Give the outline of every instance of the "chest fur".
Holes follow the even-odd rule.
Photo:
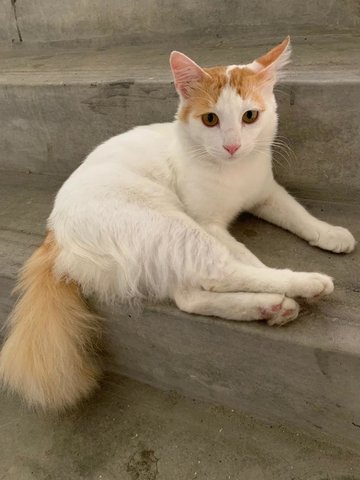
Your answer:
[[[260,197],[271,172],[271,164],[265,159],[254,159],[253,163],[226,166],[220,169],[210,168],[199,168],[188,170],[181,174],[178,180],[179,195],[189,215],[200,223],[217,223],[226,225],[232,221],[237,214],[252,207]]]

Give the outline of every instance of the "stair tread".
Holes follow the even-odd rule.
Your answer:
[[[71,49],[55,47],[18,45],[0,47],[1,70],[0,75],[0,85],[44,85],[91,84],[119,82],[170,82],[171,78],[168,62],[169,52],[174,49],[182,49],[202,65],[208,65],[242,63],[251,61],[282,39],[268,36],[254,38],[248,35],[244,37],[238,35],[219,40],[198,39],[187,44],[187,42],[170,40],[166,43],[131,46],[102,47],[94,49],[80,47]],[[287,69],[286,79],[292,82],[308,82],[312,83],[323,82],[360,82],[360,35],[343,33],[330,35],[296,35],[292,38],[293,44],[293,60]]]
[[[217,329],[228,329],[247,332],[284,342],[304,345],[309,347],[360,355],[360,283],[360,248],[349,255],[338,255],[316,249],[288,232],[248,215],[244,215],[234,226],[233,234],[242,241],[269,266],[309,271],[321,271],[335,277],[336,291],[328,298],[311,305],[305,303],[299,320],[283,328],[270,328],[260,322],[233,322],[212,318],[190,316],[179,311],[175,307],[163,305],[146,307],[148,311],[156,312],[159,316],[175,316],[198,323],[215,325]],[[3,294],[0,302],[3,311],[8,310],[10,303],[7,292],[12,288],[17,271],[36,246],[40,244],[45,230],[45,221],[50,211],[55,194],[65,177],[8,173],[2,172],[0,183],[2,206],[0,217],[0,279]],[[329,222],[351,228],[356,238],[360,238],[359,200],[353,198],[350,202],[343,198],[339,201],[333,198],[327,201],[322,197],[309,199],[309,194],[301,201],[311,212]],[[301,198],[301,191],[296,195]]]

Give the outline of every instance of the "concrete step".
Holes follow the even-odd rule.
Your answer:
[[[9,480],[253,480],[358,480],[360,472],[360,455],[314,439],[285,427],[272,424],[268,425],[229,409],[185,398],[174,392],[162,392],[132,380],[108,374],[97,394],[75,411],[57,418],[46,417],[22,408],[19,402],[0,394],[0,421],[3,429],[0,438],[0,468],[4,479]]]
[[[92,49],[65,49],[33,48],[21,46],[0,49],[0,103],[1,107],[0,130],[0,143],[2,147],[0,169],[46,173],[66,174],[72,171],[92,148],[109,137],[136,125],[171,120],[176,109],[177,97],[171,81],[168,60],[170,50],[183,48],[202,65],[230,64],[251,61],[280,39],[266,37],[241,40],[236,36],[223,41],[182,42],[169,40],[166,44]],[[276,88],[280,107],[280,134],[287,139],[294,154],[279,152],[276,157],[281,165],[291,160],[291,168],[278,167],[278,174],[285,184],[306,183],[311,188],[332,186],[358,188],[360,179],[358,164],[360,111],[357,107],[360,101],[360,35],[342,35],[315,35],[306,37],[294,36],[294,61],[289,68],[287,78]]]
[[[271,328],[261,323],[240,323],[184,314],[170,305],[148,306],[141,312],[126,311],[120,304],[110,309],[97,305],[107,318],[106,326],[109,349],[108,369],[147,383],[243,411],[269,422],[289,425],[355,449],[360,447],[360,385],[359,380],[360,358],[360,250],[346,256],[333,254],[313,248],[289,233],[246,215],[234,228],[235,236],[246,243],[261,259],[271,266],[313,271],[322,271],[335,277],[336,289],[332,296],[313,305],[305,304],[300,319],[284,328]],[[3,172],[0,179],[1,203],[0,222],[0,319],[4,322],[13,301],[10,296],[16,273],[24,261],[42,240],[46,217],[50,211],[53,198],[64,178]],[[342,191],[329,193],[317,191],[295,191],[309,210],[324,220],[350,227],[356,238],[360,238],[359,198]]]
[[[230,33],[243,34],[253,33],[254,27],[260,32],[266,31],[290,33],[300,28],[309,32],[327,31],[356,30],[360,24],[360,15],[357,0],[332,0],[308,2],[300,2],[296,0],[274,0],[270,2],[263,0],[248,0],[219,2],[215,0],[175,1],[147,0],[105,0],[82,0],[77,2],[75,9],[73,0],[63,0],[59,2],[51,2],[44,0],[1,0],[1,6],[6,14],[0,16],[0,40],[30,42],[102,45],[117,42],[141,42],[177,38],[206,36],[222,38]]]

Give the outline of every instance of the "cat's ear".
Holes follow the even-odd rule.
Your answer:
[[[199,66],[195,62],[185,55],[177,51],[173,51],[170,56],[170,64],[175,84],[176,89],[179,94],[185,98],[189,96],[191,85],[205,78],[208,74]]]
[[[256,75],[258,79],[265,88],[272,89],[277,80],[280,78],[282,68],[289,63],[291,54],[290,37],[288,36],[285,40],[264,55],[255,60],[252,65],[257,71]]]

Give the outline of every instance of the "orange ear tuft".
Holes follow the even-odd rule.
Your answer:
[[[274,85],[281,75],[281,70],[289,61],[291,52],[290,41],[290,37],[287,37],[285,40],[264,55],[255,60],[255,65],[257,65],[258,72],[256,74],[256,79],[259,85],[266,89],[273,90]]]
[[[279,65],[276,65],[276,68],[280,68],[286,64],[289,60],[290,54],[291,53],[290,48],[290,38],[289,36],[285,39],[278,45],[264,55],[256,59],[256,62],[264,68],[268,67],[273,64],[279,62]]]

